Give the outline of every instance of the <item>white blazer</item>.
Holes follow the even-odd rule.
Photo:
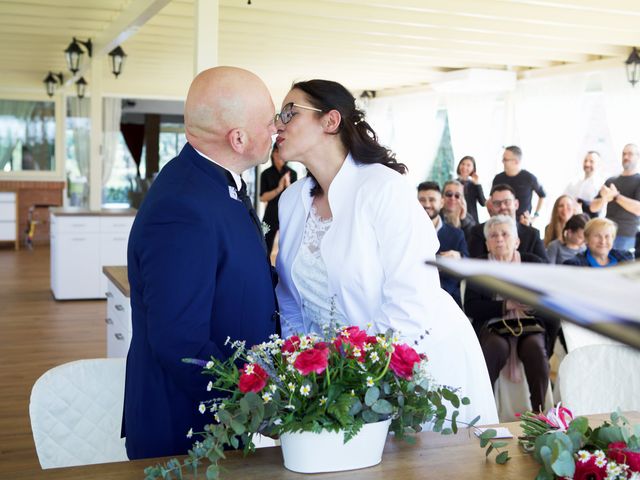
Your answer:
[[[416,348],[428,354],[431,373],[439,383],[460,388],[472,401],[470,415],[460,414],[469,420],[482,413],[482,422],[498,422],[491,387],[483,355],[471,324],[453,300],[440,286],[437,270],[423,263],[434,258],[439,245],[433,224],[418,202],[415,191],[400,174],[381,164],[357,165],[349,154],[329,188],[328,197],[333,217],[332,224],[324,236],[320,251],[327,271],[330,296],[334,295],[339,308],[351,324],[366,328],[367,323],[373,323],[372,333],[384,332],[389,328],[399,331],[409,343],[424,338]],[[280,237],[277,264],[279,283],[276,289],[280,309],[283,335],[309,332],[310,320],[304,318],[301,299],[291,275],[291,269],[298,252],[312,200],[310,193],[314,181],[307,177],[296,182],[284,191],[279,202]]]

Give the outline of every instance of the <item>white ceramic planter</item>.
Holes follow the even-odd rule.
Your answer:
[[[343,432],[328,432],[324,431],[320,433],[305,432],[297,433],[285,433],[280,436],[285,468],[292,471],[302,473],[317,473],[350,470],[363,468],[375,465],[381,462],[381,458],[391,420],[365,425],[357,435],[345,444]]]

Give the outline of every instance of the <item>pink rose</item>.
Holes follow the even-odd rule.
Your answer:
[[[397,376],[405,379],[410,380],[413,374],[413,369],[415,364],[421,361],[420,355],[411,347],[405,344],[396,344],[390,360],[390,368]]]
[[[284,352],[291,353],[297,351],[300,345],[300,340],[298,336],[294,335],[285,340],[285,341],[281,348],[281,352],[286,353]]]
[[[239,379],[239,388],[242,393],[253,392],[259,392],[267,385],[268,375],[258,364],[245,364],[242,370],[242,373]]]
[[[326,370],[328,363],[329,349],[323,344],[318,344],[313,348],[305,350],[299,353],[293,365],[301,374],[305,376],[313,372],[320,374]]]
[[[335,348],[340,351],[341,346],[344,352],[352,352],[354,348],[358,348],[359,350],[363,350],[364,345],[367,341],[369,337],[365,331],[356,326],[351,326],[342,330],[334,342]]]

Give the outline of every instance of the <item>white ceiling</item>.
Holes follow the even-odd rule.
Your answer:
[[[219,28],[219,63],[249,68],[267,81],[277,103],[292,81],[311,78],[328,78],[342,82],[354,91],[391,89],[428,84],[445,71],[476,67],[522,72],[570,64],[581,65],[604,59],[624,62],[633,46],[640,46],[640,0],[251,0],[219,0],[219,25],[212,24],[210,28]],[[49,70],[62,72],[68,77],[63,52],[74,35],[83,41],[90,37],[104,51],[109,51],[119,38],[128,37],[122,44],[128,56],[123,74],[116,80],[109,72],[105,57],[103,87],[105,94],[141,97],[180,98],[184,96],[193,75],[194,0],[0,0],[0,91],[43,91],[42,81]]]

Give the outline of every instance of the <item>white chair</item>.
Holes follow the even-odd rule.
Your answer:
[[[519,420],[516,414],[531,410],[530,392],[522,362],[518,360],[518,366],[522,378],[522,382],[518,383],[513,382],[509,379],[507,366],[502,369],[499,376],[494,385],[494,393],[498,415],[500,422],[510,422]],[[546,392],[544,410],[545,412],[553,406],[553,397],[551,382]]]
[[[32,390],[29,409],[34,440],[40,464],[43,469],[101,463],[123,461],[127,460],[124,442],[120,437],[124,392],[125,358],[107,358],[74,361],[52,368],[43,374],[35,383]]]
[[[563,405],[571,410],[574,415],[582,415],[612,412],[619,408],[623,411],[640,410],[640,352],[630,347],[622,345],[588,345],[570,351],[561,364],[559,370],[559,379]]]

